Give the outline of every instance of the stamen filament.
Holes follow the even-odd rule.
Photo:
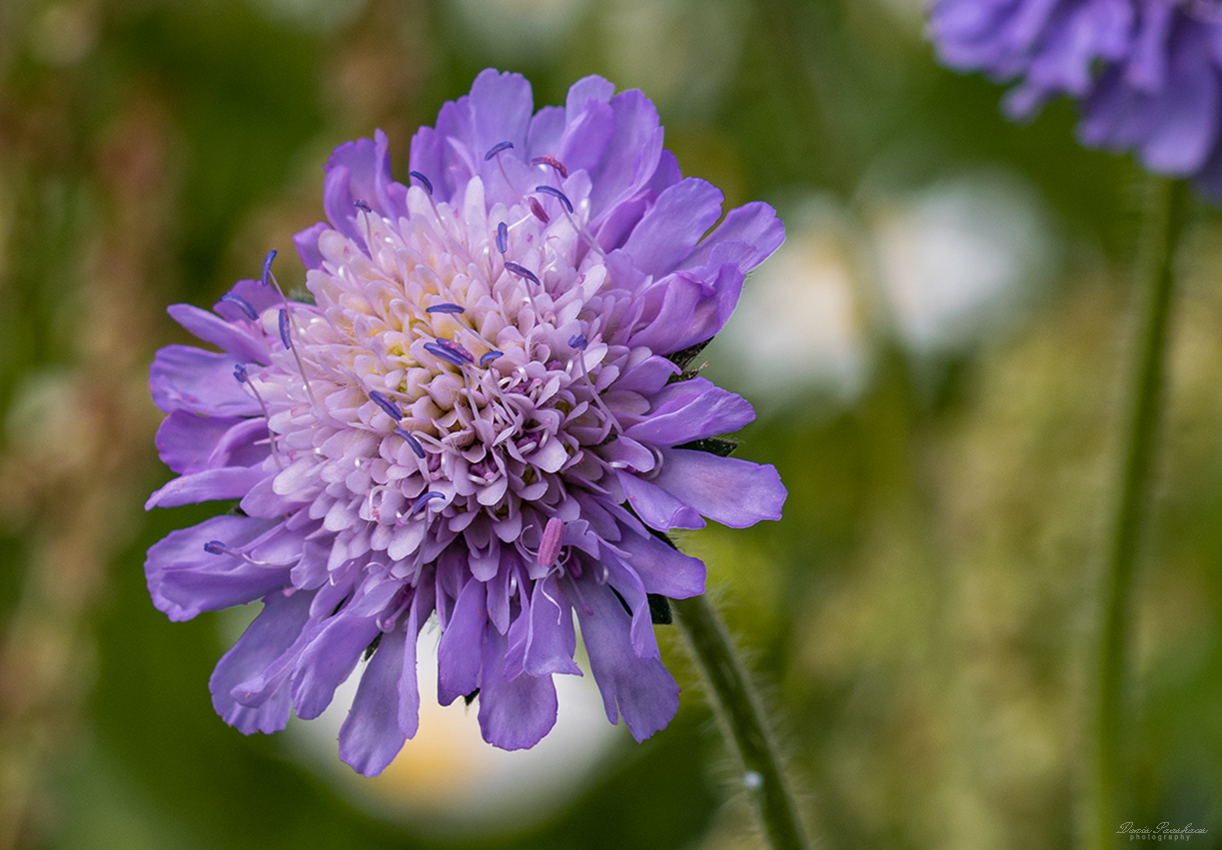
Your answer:
[[[259,392],[250,381],[245,363],[236,363],[234,371],[234,376],[236,380],[250,390],[260,406],[267,425],[270,446],[272,454],[278,467],[283,469],[284,465],[279,453],[276,437],[270,426],[270,415],[267,407]]]
[[[528,204],[534,216],[544,224],[550,224],[550,218],[536,198],[531,197],[527,199]]]
[[[385,395],[377,391],[370,391],[368,394],[369,398],[377,404],[391,419],[397,423],[403,419],[403,413],[399,407]]]
[[[419,181],[425,189],[427,193],[431,198],[433,194],[433,187],[431,181],[422,173],[418,171],[410,171],[409,176]]]
[[[488,161],[503,151],[514,148],[513,143],[509,141],[502,141],[493,146],[484,156],[484,161]]]
[[[227,303],[231,303],[238,307],[251,321],[258,319],[258,314],[252,305],[245,299],[233,293],[227,293],[222,295],[220,300]]]
[[[585,364],[584,353],[588,346],[588,342],[583,334],[579,334],[569,339],[569,344],[579,351],[576,359],[579,365],[582,378],[590,390],[593,399],[595,403],[606,417],[612,428],[619,434],[624,433],[617,419],[606,406],[590,377]]]
[[[568,173],[566,166],[561,161],[550,155],[543,155],[534,157],[529,161],[532,166],[547,165],[558,171],[563,179],[567,179]]]
[[[561,550],[563,539],[563,521],[556,517],[551,517],[544,528],[537,554],[537,560],[540,567],[551,567],[556,563]]]
[[[509,141],[503,141],[493,146],[485,155],[484,160],[488,161],[494,157],[496,158],[498,167],[509,188],[517,195],[521,196],[522,194],[510,179],[505,169],[503,161],[500,155],[503,151],[511,149],[515,146]]]
[[[568,575],[569,583],[581,605],[582,611],[588,616],[593,614],[593,610],[585,600],[578,584],[573,575]]]
[[[410,514],[415,514],[424,506],[434,499],[445,499],[444,494],[432,491],[429,491],[418,498],[411,509]]]
[[[288,300],[274,275],[271,271],[271,264],[277,254],[276,249],[272,249],[266,256],[263,265],[261,280],[264,286],[273,285],[275,289],[281,298],[287,320],[290,324],[290,331],[292,318]],[[312,406],[318,404],[305,371],[303,361],[292,340],[291,331],[288,337],[287,348],[292,352]],[[282,339],[284,334],[282,330]]]
[[[278,328],[281,340],[286,350],[290,349],[292,345],[290,334],[289,320],[287,309],[282,308],[279,312],[278,319]]]
[[[505,269],[518,276],[528,280],[541,287],[542,285],[539,279],[534,273],[522,266],[516,263],[507,261],[504,265]]]
[[[405,440],[413,452],[418,458],[423,459],[427,456],[422,445],[411,433],[400,427],[396,427],[393,432]]]
[[[213,540],[205,543],[202,547],[206,553],[214,555],[228,555],[239,559],[254,566],[285,567],[291,565],[293,561],[283,563],[279,562],[262,561],[254,559],[242,552],[229,547],[223,541]]]
[[[545,185],[536,186],[536,191],[544,193],[556,198],[561,202],[567,212],[572,214],[574,210],[572,203],[562,191],[553,187]]]
[[[435,343],[424,343],[425,350],[442,360],[453,365],[461,367],[464,363],[461,358],[453,354]]]

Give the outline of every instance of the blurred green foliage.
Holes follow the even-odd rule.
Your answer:
[[[1139,174],[1129,161],[1076,146],[1072,106],[1056,103],[1028,127],[1002,120],[997,85],[939,70],[921,37],[920,4],[903,0],[503,1],[265,0],[6,0],[0,7],[0,575],[0,847],[75,848],[479,847],[502,848],[753,847],[750,819],[679,641],[664,628],[664,652],[686,691],[677,721],[644,745],[616,749],[572,802],[543,822],[473,838],[438,838],[436,825],[374,815],[293,754],[288,737],[242,737],[212,714],[206,680],[224,646],[214,617],[172,625],[149,604],[140,565],[151,542],[210,513],[210,506],[142,513],[144,495],[169,477],[152,450],[157,416],[144,392],[144,372],[157,346],[186,339],[160,311],[170,302],[212,303],[236,278],[252,276],[268,246],[291,254],[290,235],[321,217],[321,165],[335,143],[385,128],[402,178],[411,133],[490,64],[526,73],[541,104],[561,102],[570,82],[594,72],[654,97],[681,167],[726,189],[728,204],[767,199],[787,218],[813,196],[830,199],[852,232],[895,197],[983,167],[1003,171],[1033,187],[1064,249],[1056,276],[998,328],[952,350],[917,351],[872,311],[862,308],[867,377],[847,398],[803,382],[744,433],[743,457],[776,464],[791,493],[783,522],[741,531],[708,528],[682,542],[709,562],[711,582],[769,697],[813,830],[831,847],[1069,847],[1075,843],[1077,776],[1083,754],[1084,654],[1117,439]],[[1187,252],[1154,531],[1140,570],[1131,820],[1208,827],[1192,846],[1222,846],[1222,339],[1222,249],[1216,212],[1202,209]],[[710,373],[751,398],[751,379],[730,367],[741,354],[720,339],[707,353]],[[866,274],[857,297],[877,299]]]

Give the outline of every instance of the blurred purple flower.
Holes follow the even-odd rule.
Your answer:
[[[930,31],[944,64],[966,71],[982,70],[1001,81],[1019,80],[1005,98],[1004,109],[1012,118],[1028,118],[1052,97],[1064,93],[1079,100],[1083,114],[1079,137],[1085,145],[1137,151],[1144,165],[1154,172],[1194,178],[1207,193],[1222,198],[1222,148],[1219,131],[1222,120],[1222,7],[1216,0],[939,0],[931,10]]]
[[[147,507],[239,498],[241,510],[172,533],[150,549],[145,570],[154,603],[174,620],[262,599],[265,607],[210,678],[214,707],[244,733],[281,729],[292,707],[303,719],[319,716],[363,655],[370,657],[340,737],[340,756],[362,774],[379,774],[417,729],[416,636],[434,612],[440,625],[438,697],[443,704],[477,693],[483,738],[506,750],[533,746],[553,727],[557,709],[552,673],[575,673],[575,611],[609,719],[622,718],[638,741],[664,727],[678,708],[678,686],[660,661],[649,597],[685,598],[704,591],[705,565],[671,547],[660,532],[704,526],[704,517],[736,528],[779,517],[786,493],[774,468],[722,456],[713,436],[738,430],[755,416],[744,399],[682,372],[682,363],[726,324],[747,273],[780,246],[784,229],[768,204],[752,203],[721,216],[722,194],[703,180],[682,178],[649,99],[592,76],[572,86],[565,105],[533,112],[531,87],[521,76],[487,71],[412,140],[409,187],[391,179],[385,135],[341,145],[326,166],[324,205],[329,219],[295,236],[315,304],[283,299],[266,264],[263,281],[241,281],[209,312],[184,304],[169,308],[174,319],[224,353],[173,345],[158,352],[149,377],[153,399],[167,415],[156,440],[162,459],[180,476],[152,495]]]

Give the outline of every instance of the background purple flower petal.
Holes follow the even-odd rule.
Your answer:
[[[943,63],[962,71],[984,71],[997,79],[1019,81],[1006,100],[1006,111],[1016,118],[1027,118],[1051,98],[1064,93],[1078,100],[1083,116],[1080,137],[1085,144],[1119,150],[1134,150],[1148,169],[1165,174],[1199,179],[1218,148],[1222,105],[1222,60],[1214,47],[1222,36],[1222,19],[1210,4],[1133,0],[1019,0],[1003,3],[986,0],[940,0],[931,11],[929,30]],[[1214,195],[1211,183],[1198,181],[1202,188]]]

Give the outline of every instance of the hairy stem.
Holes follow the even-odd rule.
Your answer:
[[[1108,553],[1100,588],[1093,715],[1094,751],[1089,845],[1100,850],[1115,846],[1128,788],[1127,734],[1128,708],[1127,674],[1130,664],[1130,630],[1135,562],[1142,543],[1143,521],[1151,488],[1155,438],[1159,427],[1168,341],[1169,313],[1174,284],[1173,261],[1187,218],[1190,196],[1185,182],[1156,178],[1150,187],[1145,215],[1139,285],[1144,289],[1135,334],[1124,452],[1115,495]]]
[[[694,598],[670,601],[678,621],[686,636],[707,687],[711,702],[727,740],[740,758],[743,770],[743,782],[756,807],[765,836],[773,850],[803,850],[808,847],[808,842],[785,778],[777,748],[766,722],[760,702],[750,683],[747,672],[735,653],[732,640],[716,611],[703,595]]]

